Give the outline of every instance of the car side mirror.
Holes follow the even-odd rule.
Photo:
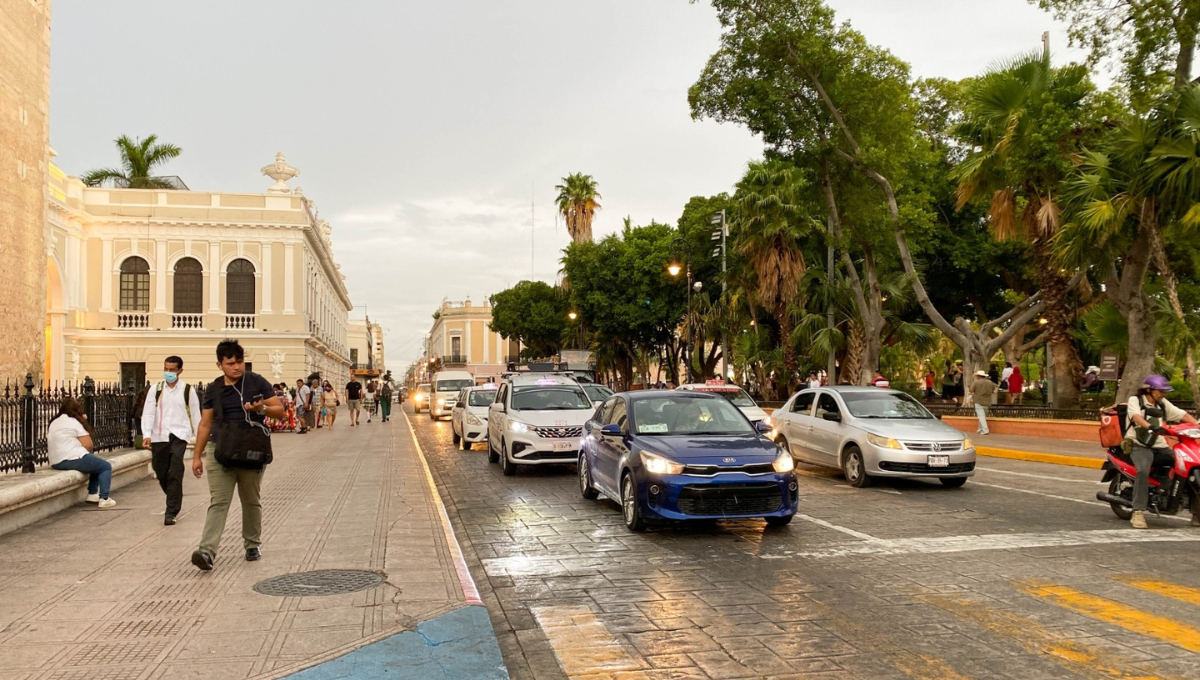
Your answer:
[[[773,430],[772,426],[764,421],[758,421],[756,424],[756,428],[758,432],[763,433],[767,433]]]
[[[841,414],[836,412],[823,412],[822,418],[827,421],[836,422],[841,422],[842,418]]]
[[[943,416],[941,413],[938,413],[934,414],[935,418],[939,420],[940,422],[943,418]]]
[[[608,424],[602,426],[600,430],[602,436],[612,436],[619,437],[623,435],[623,433],[620,426],[615,424]]]

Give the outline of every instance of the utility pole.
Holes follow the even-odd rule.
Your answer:
[[[827,248],[827,279],[826,283],[827,291],[832,291],[834,280],[834,248],[831,243]],[[836,384],[835,374],[837,369],[835,352],[830,351],[827,363],[827,384],[832,385]],[[828,332],[831,338],[835,323],[833,298],[831,294],[827,303],[826,319]],[[832,215],[828,218],[829,228],[829,233],[832,233]]]
[[[530,281],[536,280],[535,269],[535,208],[536,202],[535,195],[535,188],[531,184],[531,272]]]
[[[726,212],[723,208],[718,219],[715,215],[712,223],[716,223],[719,218],[720,239],[722,298],[723,303],[727,288],[727,240],[728,232],[726,216]],[[719,342],[721,354],[721,377],[723,381],[728,379],[728,348],[726,344],[726,335],[723,320],[719,330]],[[716,240],[717,235],[713,234],[713,240]]]

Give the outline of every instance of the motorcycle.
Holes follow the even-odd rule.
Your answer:
[[[1172,448],[1173,460],[1164,465],[1156,458],[1149,480],[1149,511],[1162,515],[1176,515],[1181,509],[1195,507],[1195,503],[1200,503],[1200,426],[1189,424],[1163,427],[1163,435],[1178,440]],[[1134,482],[1137,471],[1130,457],[1118,446],[1107,448],[1107,459],[1102,467],[1104,474],[1102,481],[1109,482],[1108,490],[1096,492],[1097,500],[1109,503],[1114,513],[1123,520],[1128,520],[1132,515],[1132,498]]]

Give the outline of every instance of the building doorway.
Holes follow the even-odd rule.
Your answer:
[[[143,362],[121,362],[120,367],[120,387],[135,392],[139,392],[146,383],[146,364]]]

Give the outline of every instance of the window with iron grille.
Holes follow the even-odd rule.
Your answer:
[[[201,264],[194,258],[187,257],[182,259],[175,265],[173,286],[174,292],[174,312],[178,314],[195,314],[203,312],[203,272]]]
[[[134,311],[149,312],[149,285],[150,279],[148,263],[142,258],[137,256],[128,258],[122,262],[120,269],[119,298],[119,310],[124,311]]]
[[[253,264],[244,259],[237,259],[228,264],[226,282],[227,287],[226,314],[255,314],[255,270]]]

